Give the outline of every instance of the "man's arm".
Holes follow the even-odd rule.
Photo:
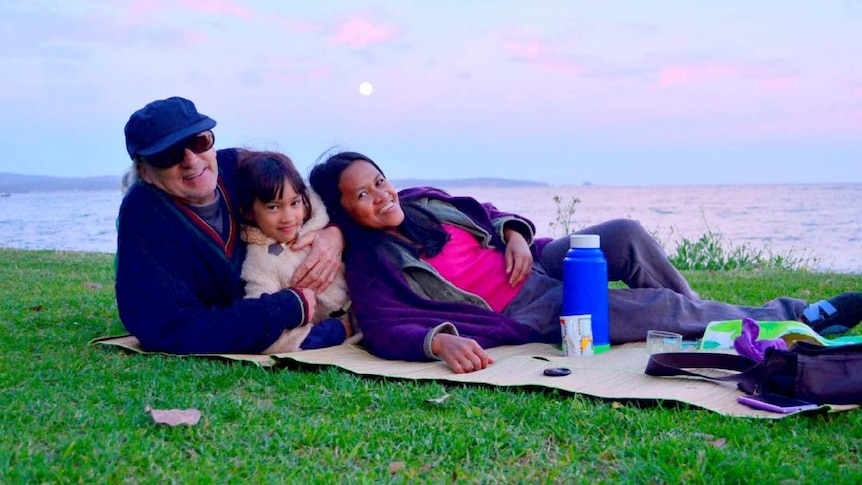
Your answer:
[[[242,299],[242,285],[233,262],[204,236],[198,233],[170,206],[171,202],[145,193],[131,194],[136,200],[123,202],[119,219],[116,285],[116,298],[121,319],[127,330],[138,338],[145,350],[175,353],[257,353],[275,341],[285,328],[292,328],[308,321],[308,305],[301,293],[287,289],[258,299]]]
[[[341,230],[337,226],[331,225],[322,229],[303,235],[293,244],[292,249],[297,250],[309,246],[311,250],[308,256],[298,267],[291,281],[291,286],[302,288],[309,288],[318,293],[323,292],[334,280],[342,265],[342,254],[345,244]]]

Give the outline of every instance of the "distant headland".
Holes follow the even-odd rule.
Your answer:
[[[31,192],[81,191],[120,190],[121,184],[121,176],[71,177],[38,176],[7,173],[0,172],[0,194]],[[550,185],[542,182],[527,181],[497,178],[465,178],[461,179],[404,179],[392,180],[396,187],[401,188],[426,185],[444,188],[477,187],[492,187],[496,188],[519,187],[541,187]]]
[[[481,177],[479,178],[447,179],[393,179],[392,182],[398,189],[403,188],[421,186],[429,186],[445,188],[478,187],[506,188],[511,187],[546,187],[550,184],[540,182],[497,178],[491,178]]]
[[[32,192],[84,191],[120,190],[121,176],[72,177],[37,176],[6,173],[0,172],[0,194]]]

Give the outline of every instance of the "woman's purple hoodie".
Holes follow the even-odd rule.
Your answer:
[[[373,354],[382,358],[415,361],[431,360],[435,357],[430,352],[430,339],[437,332],[449,332],[473,339],[484,348],[544,341],[542,336],[530,328],[489,309],[468,303],[431,300],[413,291],[401,266],[389,252],[379,246],[373,248],[348,242],[346,257],[346,277],[352,301],[352,308],[364,335],[363,343]],[[497,210],[493,205],[479,202],[469,197],[454,197],[441,190],[427,187],[418,187],[399,191],[401,203],[425,198],[446,201],[491,236],[491,245],[501,251],[505,250],[500,222],[505,220],[531,240],[535,229],[532,222],[519,216]],[[531,248],[535,260],[549,239],[534,240]],[[446,215],[436,214],[444,223]]]

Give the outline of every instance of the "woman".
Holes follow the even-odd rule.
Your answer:
[[[411,360],[442,359],[456,374],[485,368],[492,361],[483,349],[495,346],[533,342],[560,342],[559,318],[562,299],[562,261],[570,239],[534,239],[534,226],[529,220],[466,197],[455,197],[435,188],[412,188],[399,193],[370,158],[352,151],[334,155],[312,169],[310,183],[323,200],[333,221],[341,227],[347,241],[346,276],[357,320],[365,336],[363,343],[375,354],[384,358]],[[611,289],[609,294],[611,343],[643,340],[648,329],[676,331],[689,338],[700,337],[709,321],[748,317],[759,320],[804,320],[805,302],[781,297],[761,307],[743,307],[698,299],[680,273],[673,268],[658,245],[637,222],[618,219],[579,232],[599,235],[608,263],[609,279],[626,282],[630,289]],[[852,327],[862,318],[862,293],[850,293],[808,307],[809,325]]]

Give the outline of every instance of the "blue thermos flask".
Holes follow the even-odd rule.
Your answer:
[[[573,316],[589,316],[591,323],[593,353],[601,353],[610,350],[609,331],[609,321],[607,261],[600,247],[600,235],[576,234],[570,236],[570,247],[563,261],[563,295],[561,323],[565,323],[563,318]]]

